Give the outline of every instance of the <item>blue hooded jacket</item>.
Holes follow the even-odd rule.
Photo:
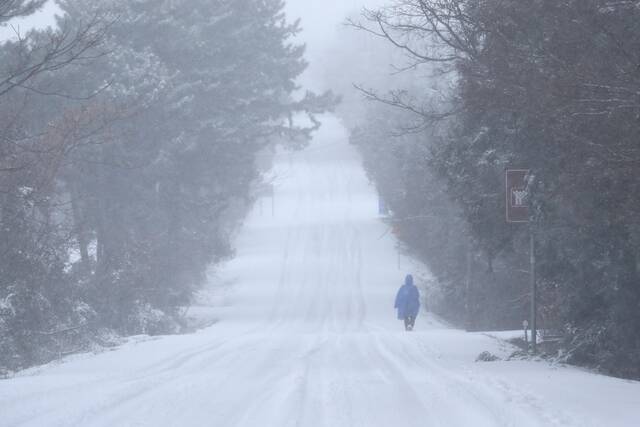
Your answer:
[[[398,319],[404,319],[410,316],[415,318],[419,312],[420,306],[420,295],[418,289],[414,284],[412,275],[407,275],[405,279],[405,283],[399,290],[396,296],[395,307],[398,312]]]

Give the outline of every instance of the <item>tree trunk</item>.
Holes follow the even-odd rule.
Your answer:
[[[81,263],[82,267],[85,271],[89,271],[90,262],[88,248],[88,244],[89,244],[86,232],[84,217],[81,212],[81,209],[79,203],[79,192],[76,185],[72,185],[71,195],[71,202],[74,225],[74,229],[76,234],[76,238],[78,243],[81,257]]]

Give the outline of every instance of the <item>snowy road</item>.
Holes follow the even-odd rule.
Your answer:
[[[275,200],[265,199],[255,207],[237,241],[238,257],[222,271],[220,281],[231,285],[217,310],[218,324],[194,334],[130,343],[115,351],[72,358],[64,363],[31,370],[0,383],[0,426],[369,426],[640,426],[640,385],[568,368],[554,368],[545,363],[519,362],[473,363],[476,356],[485,349],[501,355],[508,350],[497,341],[482,334],[470,334],[448,328],[430,316],[420,316],[414,333],[404,333],[392,310],[393,296],[412,262],[398,258],[393,239],[377,218],[377,200],[341,125],[331,117],[310,148],[301,153],[282,154],[277,158]]]

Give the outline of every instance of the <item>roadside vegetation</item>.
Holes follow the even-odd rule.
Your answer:
[[[537,244],[540,321],[543,332],[561,335],[566,362],[595,367],[613,375],[640,378],[640,181],[638,173],[640,162],[640,10],[636,1],[578,0],[549,1],[401,0],[377,10],[368,10],[350,21],[350,25],[389,46],[385,54],[395,65],[393,83],[358,85],[363,97],[376,101],[357,113],[343,112],[353,130],[351,141],[361,149],[368,172],[392,212],[391,225],[407,248],[428,263],[438,282],[431,294],[432,309],[471,329],[519,328],[529,316],[528,233],[533,231]],[[505,220],[504,174],[510,168],[531,169],[528,185],[531,208],[530,225],[508,224]],[[390,71],[380,55],[367,65],[382,74]]]

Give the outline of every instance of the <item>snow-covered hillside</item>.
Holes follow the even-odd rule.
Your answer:
[[[365,176],[355,150],[348,145],[346,131],[336,119],[327,116],[325,125],[309,148],[299,153],[280,153],[275,166],[275,197],[258,202],[237,241],[237,258],[224,268],[214,283],[231,284],[215,310],[218,323],[195,334],[132,342],[114,351],[72,358],[63,363],[28,371],[0,383],[0,426],[367,426],[634,426],[640,424],[640,384],[592,374],[578,369],[551,366],[543,362],[473,362],[479,353],[486,350],[502,356],[511,350],[495,338],[452,329],[423,312],[413,333],[405,333],[393,310],[393,298],[406,273],[424,274],[423,268],[397,255],[394,239],[377,216],[377,197]]]

